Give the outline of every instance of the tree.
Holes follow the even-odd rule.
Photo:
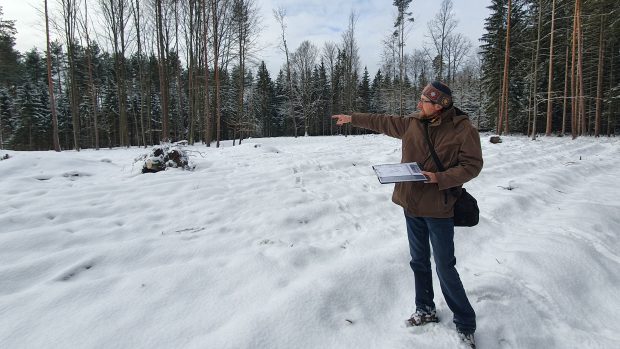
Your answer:
[[[509,94],[508,76],[510,57],[510,51],[511,19],[512,1],[508,0],[508,9],[506,31],[503,71],[502,86],[502,92],[500,102],[499,112],[497,126],[497,133],[501,136],[503,123],[505,121],[505,130],[507,134],[509,129],[508,122],[508,92]],[[536,78],[534,78],[534,89],[536,84]],[[540,37],[540,31],[537,42],[538,44]],[[536,103],[536,97],[534,97],[534,103]],[[536,65],[534,70],[537,71]],[[535,117],[536,111],[534,114],[534,121]]]
[[[108,30],[108,37],[113,49],[113,54],[115,74],[115,80],[118,98],[119,126],[119,141],[121,146],[130,146],[128,119],[127,114],[127,90],[125,76],[125,69],[126,51],[129,43],[126,37],[126,29],[130,14],[128,10],[129,5],[128,0],[100,0],[101,9],[105,19]],[[161,5],[161,0],[157,0],[159,5]]]
[[[541,39],[542,17],[542,0],[540,0],[538,10],[538,33],[536,43],[536,51],[534,62],[534,69],[533,86],[534,90],[533,92],[534,98],[533,102],[534,104],[534,108],[532,126],[532,140],[536,140],[536,127],[538,112],[538,94],[537,90],[538,72],[538,66],[540,43]]]
[[[581,31],[581,0],[575,0],[575,3],[573,19],[573,25],[571,59],[571,114],[572,112],[571,121],[572,119],[571,126],[573,139],[582,134],[583,130],[582,123],[579,121],[585,118],[583,104],[584,101],[582,97],[583,92],[582,51],[581,42],[582,38]]]
[[[45,0],[44,4],[45,8],[46,36],[46,44],[47,48],[46,53],[47,73],[48,81],[48,87],[50,104],[50,108],[52,116],[52,129],[53,146],[55,151],[60,152],[61,150],[59,141],[58,126],[58,119],[56,111],[56,105],[54,97],[54,91],[52,75],[52,66],[50,48],[49,24],[48,7],[48,2],[49,1]]]
[[[460,33],[455,33],[448,36],[446,43],[447,63],[448,73],[446,79],[450,84],[455,83],[456,75],[461,65],[469,54],[472,44],[467,38]]]
[[[226,11],[228,7],[228,0],[211,0],[211,12],[213,35],[214,69],[215,91],[215,102],[216,124],[216,148],[220,146],[221,133],[222,115],[221,85],[220,76],[221,72],[220,65],[220,61],[223,57],[224,50],[222,50],[223,46],[224,35],[226,27],[227,17]]]
[[[0,5],[0,96],[2,100],[0,107],[0,149],[4,149],[4,134],[10,119],[13,113],[13,109],[11,105],[9,89],[17,82],[19,75],[19,53],[14,49],[15,43],[15,36],[17,32],[13,20],[4,20],[2,8]]]
[[[551,29],[550,34],[549,57],[548,75],[547,98],[547,105],[546,128],[546,136],[550,136],[552,131],[552,116],[553,106],[552,93],[553,89],[552,85],[553,81],[553,51],[554,47],[555,27],[555,7],[556,1],[552,0],[552,10]]]
[[[289,116],[292,120],[293,124],[293,132],[295,139],[297,136],[297,122],[294,114],[293,107],[293,87],[291,73],[291,63],[289,58],[289,54],[288,47],[286,39],[286,12],[283,8],[273,9],[274,16],[276,20],[280,25],[281,30],[282,48],[285,54],[286,58],[286,76],[288,87],[289,112]]]
[[[606,20],[606,15],[600,15],[600,28],[599,45],[597,75],[596,107],[595,124],[594,136],[599,138],[601,130],[602,102],[602,96],[603,80],[605,43],[603,34]]]
[[[0,5],[0,82],[0,86],[6,88],[12,84],[16,83],[19,77],[19,65],[18,61],[19,57],[19,53],[14,49],[15,43],[15,37],[17,33],[14,20],[4,20],[2,8]]]
[[[254,0],[234,0],[233,5],[233,21],[235,25],[237,33],[239,69],[240,73],[238,77],[238,93],[237,116],[240,120],[244,118],[244,97],[245,93],[246,61],[248,52],[252,47],[255,39],[258,34],[257,13],[257,9]],[[242,137],[240,131],[240,144]]]
[[[359,62],[359,50],[355,36],[355,26],[357,22],[358,15],[352,11],[349,16],[348,26],[346,31],[342,34],[341,55],[341,67],[342,87],[341,104],[344,112],[350,113],[356,110],[355,102],[357,93]],[[345,125],[345,135],[351,133],[351,124]]]
[[[162,115],[162,131],[161,140],[164,142],[168,142],[170,138],[169,125],[169,87],[168,64],[168,46],[164,36],[164,17],[162,5],[162,0],[156,0],[155,17],[157,37],[157,45],[159,73]]]
[[[76,0],[60,0],[62,8],[65,42],[67,50],[68,63],[70,84],[69,85],[70,103],[73,131],[74,147],[78,152],[80,149],[80,114],[79,110],[80,96],[78,89],[76,55],[76,48],[77,38],[76,36],[79,6]]]
[[[49,118],[49,103],[47,93],[48,86],[47,84],[46,63],[36,49],[34,49],[26,53],[23,65],[23,81],[17,86],[16,97],[16,105],[19,112],[14,118],[13,122],[14,128],[10,143],[15,149],[30,150],[46,150],[50,148],[50,144],[49,133],[51,120]]]
[[[317,117],[320,121],[321,129],[320,135],[332,134],[331,109],[331,101],[330,97],[331,85],[329,80],[324,62],[322,60],[318,69],[315,69],[316,73],[314,78],[315,82],[315,89],[317,108],[316,107]],[[329,133],[326,126],[329,125]]]
[[[296,51],[292,55],[293,70],[297,78],[297,86],[296,93],[293,98],[296,100],[296,107],[300,110],[304,126],[304,136],[309,136],[308,131],[310,126],[310,122],[309,118],[314,114],[312,99],[313,86],[312,75],[312,71],[315,66],[318,55],[318,48],[307,40],[305,40],[300,45]]]
[[[260,126],[258,130],[258,134],[265,137],[271,137],[276,135],[274,124],[275,118],[274,112],[275,98],[275,93],[274,86],[264,61],[262,61],[258,69],[257,78],[254,88],[255,90],[253,94],[254,101],[253,105],[255,118],[259,120]]]
[[[507,2],[503,0],[492,0],[489,17],[485,21],[485,32],[481,39],[482,72],[481,81],[486,99],[484,106],[484,114],[496,116],[488,118],[489,122],[485,127],[495,128],[497,132],[505,132],[505,118],[499,126],[500,115],[507,113],[511,118],[512,129],[525,129],[530,123],[525,122],[524,116],[527,109],[523,104],[528,101],[526,89],[531,79],[530,74],[533,58],[529,58],[533,52],[532,44],[535,44],[535,31],[532,32],[531,18],[532,12],[529,8],[524,7],[527,0],[511,0],[510,31],[510,57],[516,57],[506,69],[497,69],[505,65],[506,53],[506,40],[508,16]],[[504,74],[508,75],[509,79],[504,79]],[[511,93],[505,93],[501,91],[508,91]],[[506,87],[503,82],[507,81]]]
[[[370,79],[367,67],[364,67],[364,71],[360,85],[358,89],[358,96],[359,102],[357,103],[359,111],[364,113],[369,112],[371,103]]]
[[[209,80],[210,78],[208,60],[209,56],[208,51],[208,37],[209,23],[211,11],[208,10],[208,4],[207,0],[201,0],[203,27],[202,37],[203,37],[203,56],[204,68],[203,66],[204,74],[204,118],[205,122],[204,129],[204,141],[209,148],[212,140],[212,123],[209,89]]]
[[[404,70],[405,66],[405,61],[404,48],[408,24],[411,25],[414,21],[413,17],[409,17],[413,13],[409,12],[406,12],[412,0],[394,0],[393,4],[397,9],[397,17],[394,26],[396,29],[392,35],[398,39],[399,59],[399,115],[403,116],[404,101],[403,88],[405,74]]]
[[[144,144],[145,149],[147,145],[144,121],[145,117],[146,101],[146,79],[144,69],[145,61],[143,57],[142,36],[143,31],[141,27],[142,20],[141,9],[139,0],[135,0],[135,2],[130,3],[134,21],[134,25],[136,29],[137,54],[138,66],[138,77],[140,88],[140,133],[143,146]],[[95,120],[96,142],[96,148],[99,148],[98,132],[96,124],[97,115],[94,109]]]
[[[436,80],[443,80],[444,54],[447,39],[455,28],[456,28],[457,22],[454,18],[453,7],[452,0],[442,0],[439,11],[433,20],[431,20],[428,24],[429,35],[436,51],[436,56],[438,60],[437,65],[437,72]]]
[[[381,89],[381,85],[383,80],[383,76],[380,69],[379,69],[375,75],[372,82],[370,89],[370,95],[369,112],[374,113],[384,113],[382,106]]]
[[[338,48],[335,42],[328,41],[324,43],[321,57],[323,62],[327,63],[326,69],[329,76],[328,78],[329,84],[329,91],[328,96],[335,96],[334,85],[334,71],[338,53]],[[329,102],[327,104],[327,113],[331,116],[334,112],[334,107],[333,98],[329,98]],[[333,134],[333,124],[334,123],[330,122],[330,130],[329,135]]]

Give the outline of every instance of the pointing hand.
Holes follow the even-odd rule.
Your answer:
[[[347,123],[350,123],[352,118],[351,117],[350,115],[340,114],[336,115],[333,115],[332,118],[337,120],[336,124],[340,126]]]

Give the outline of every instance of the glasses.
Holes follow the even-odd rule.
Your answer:
[[[434,104],[436,103],[430,100],[420,99],[420,101],[418,102],[423,103],[429,103]]]

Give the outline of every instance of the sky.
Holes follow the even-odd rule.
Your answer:
[[[141,175],[142,163],[134,160],[148,151],[140,147],[57,152],[0,151],[0,182],[0,348],[23,349],[167,348],[202,349],[408,349],[412,348],[463,349],[434,271],[433,280],[439,323],[408,329],[404,322],[414,310],[414,289],[403,210],[391,202],[392,184],[379,184],[371,165],[400,162],[401,141],[381,135],[351,136],[245,139],[239,147],[226,140],[221,148],[187,147],[195,171],[172,170]],[[618,158],[620,138],[546,137],[502,136],[503,143],[491,144],[487,133],[480,137],[485,164],[480,175],[464,185],[481,206],[480,224],[471,228],[455,228],[456,267],[477,316],[476,338],[479,348],[620,349],[620,238],[620,195]]]
[[[309,40],[320,48],[328,41],[339,43],[343,32],[347,29],[349,16],[352,10],[358,15],[356,34],[362,66],[367,66],[371,73],[380,68],[381,52],[381,41],[392,32],[396,11],[391,1],[385,0],[256,0],[260,13],[261,19],[260,23],[263,28],[258,41],[264,49],[257,53],[258,60],[264,60],[272,73],[278,70],[285,60],[283,52],[280,48],[281,36],[280,28],[273,15],[273,9],[281,7],[287,11],[287,39],[290,51],[294,51],[302,41]],[[16,26],[18,31],[16,47],[22,53],[35,46],[41,48],[45,46],[44,22],[36,9],[43,9],[43,0],[0,0],[0,5],[4,10],[4,19],[16,20]],[[479,45],[478,40],[483,33],[483,24],[490,11],[485,7],[489,5],[489,0],[453,0],[454,14],[458,22],[457,31],[469,38],[475,47]],[[440,1],[413,0],[409,8],[415,20],[407,39],[406,49],[411,51],[429,43],[427,24],[439,10]],[[56,0],[49,0],[52,13],[57,8]]]

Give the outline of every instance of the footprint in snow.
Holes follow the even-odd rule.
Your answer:
[[[86,271],[91,269],[94,265],[94,263],[85,263],[81,265],[80,265],[69,270],[59,277],[58,277],[56,281],[70,281],[70,280],[75,278],[76,277],[80,274]]]

